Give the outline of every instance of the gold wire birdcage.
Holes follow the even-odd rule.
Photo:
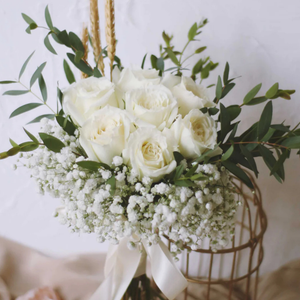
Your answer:
[[[187,246],[182,258],[182,270],[189,283],[188,287],[185,291],[183,297],[184,300],[192,298],[201,300],[222,299],[236,299],[236,294],[239,294],[238,299],[246,300],[251,299],[256,300],[259,275],[259,269],[263,259],[264,254],[263,247],[263,237],[267,227],[267,218],[262,206],[261,192],[251,174],[248,174],[254,186],[253,191],[236,179],[234,183],[237,190],[239,199],[242,203],[242,207],[238,210],[235,233],[230,244],[226,248],[213,252],[209,246],[209,241],[204,242],[201,249],[192,252]],[[212,291],[215,296],[218,290],[221,298],[211,297]],[[169,239],[169,248],[172,243]]]

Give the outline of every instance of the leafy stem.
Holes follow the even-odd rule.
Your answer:
[[[25,85],[19,80],[17,82],[21,85],[27,90],[34,96],[38,99],[52,111],[55,116],[57,116],[57,113],[46,103],[37,95],[30,89],[32,88],[29,88]]]
[[[233,142],[233,144],[253,144],[268,145],[274,147],[287,149],[291,149],[290,148],[279,144],[267,142],[261,141],[248,141],[244,142]],[[226,143],[226,145],[232,145],[232,143]]]

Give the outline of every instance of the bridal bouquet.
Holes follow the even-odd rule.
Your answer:
[[[265,92],[259,95],[262,85],[257,85],[242,99],[235,104],[227,107],[223,100],[235,86],[234,79],[229,77],[230,71],[228,62],[222,76],[218,76],[216,85],[205,87],[204,81],[218,65],[202,54],[207,48],[203,46],[186,56],[189,44],[195,42],[208,20],[193,24],[188,33],[188,39],[184,49],[178,51],[172,43],[173,37],[163,32],[164,46],[160,45],[160,55],[150,55],[151,68],[145,68],[146,54],[140,67],[123,67],[120,58],[115,55],[116,46],[113,1],[106,1],[106,33],[107,47],[101,47],[97,14],[93,16],[90,34],[84,27],[82,40],[75,33],[57,29],[53,24],[47,6],[45,14],[48,33],[43,41],[49,52],[57,53],[49,39],[68,48],[67,56],[70,62],[82,72],[82,79],[77,81],[67,61],[63,60],[63,67],[70,85],[62,90],[57,87],[57,109],[53,110],[48,103],[47,87],[42,73],[47,63],[40,64],[32,76],[28,86],[22,82],[22,76],[33,53],[26,60],[16,80],[5,80],[0,83],[22,85],[23,89],[6,91],[4,95],[16,96],[31,93],[37,101],[23,105],[12,112],[12,118],[43,105],[49,107],[50,114],[39,116],[29,123],[41,122],[39,134],[35,135],[24,129],[30,140],[20,143],[10,140],[12,148],[0,154],[1,159],[19,154],[19,163],[29,168],[42,194],[47,193],[61,199],[62,207],[57,209],[56,216],[74,232],[95,233],[100,242],[109,241],[115,246],[108,259],[107,276],[122,276],[124,288],[117,288],[109,299],[121,298],[132,280],[141,268],[141,261],[145,250],[152,261],[154,279],[167,298],[172,299],[186,286],[186,282],[172,260],[171,255],[176,258],[184,248],[197,250],[205,238],[209,238],[211,249],[216,250],[226,246],[234,234],[235,216],[239,203],[232,180],[236,177],[252,189],[252,183],[244,168],[249,169],[258,175],[255,157],[262,157],[274,177],[281,182],[285,179],[284,163],[294,149],[300,150],[300,130],[283,123],[277,124],[272,123],[272,100],[279,98],[289,100],[294,90],[280,89],[278,82]],[[257,122],[244,132],[238,130],[241,122],[238,118],[243,108],[266,103]],[[162,257],[169,269],[162,281],[156,273],[161,269],[156,257]],[[28,24],[27,32],[43,27],[23,13],[23,18]],[[173,243],[170,253],[161,241],[162,236],[168,237]],[[195,65],[189,71],[186,61],[193,56],[199,56]],[[88,62],[88,43],[93,47],[94,57],[93,65]],[[105,77],[104,61],[109,59],[111,70],[110,78]],[[34,85],[38,82],[41,97],[33,91]],[[91,15],[97,10],[95,1],[91,1]],[[123,273],[115,269],[116,263],[123,264]],[[101,299],[102,284],[95,299]],[[165,63],[175,65],[165,70]],[[210,97],[210,90],[214,90],[214,97]]]

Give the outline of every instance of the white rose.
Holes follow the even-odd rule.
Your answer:
[[[124,100],[126,104],[126,109],[128,112],[142,120],[155,126],[160,130],[162,130],[166,127],[170,127],[177,115],[178,109],[176,100],[173,96],[169,89],[168,89],[162,85],[158,85],[140,89],[135,89],[125,93]]]
[[[188,114],[191,109],[197,108],[199,109],[205,107],[213,107],[216,105],[209,100],[208,90],[204,87],[195,83],[191,78],[187,77],[180,77],[172,75],[168,75],[162,80],[162,84],[163,84],[170,89],[173,94],[177,99],[179,108],[178,111],[183,117]]]
[[[127,68],[124,69],[120,72],[119,68],[114,68],[113,73],[113,81],[117,88],[117,94],[119,103],[119,107],[123,107],[123,99],[124,93],[133,89],[137,89],[142,88],[153,85],[158,85],[162,79],[159,75],[159,71],[154,69],[146,70],[138,68],[133,69]]]
[[[207,114],[203,114],[200,110],[196,109],[192,109],[182,120],[181,116],[175,121],[171,128],[171,132],[172,131],[179,146],[179,151],[185,158],[189,159],[193,159],[198,157],[210,149],[214,149],[217,144],[217,131],[215,121]],[[217,149],[215,153],[211,156],[221,154],[220,149]]]
[[[96,111],[108,105],[113,106],[118,106],[116,96],[114,90],[114,84],[104,77],[101,78],[89,77],[71,85],[69,88],[64,91],[63,108],[66,114],[71,116],[73,121],[78,125],[82,126],[85,121]]]
[[[173,152],[177,150],[177,145],[169,130],[165,130],[162,132],[154,128],[140,128],[131,134],[126,147],[123,152],[124,162],[131,165],[133,171],[139,174],[140,179],[145,176],[157,181],[161,179],[165,175],[170,173],[175,169],[177,164],[174,158]]]
[[[113,107],[107,106],[96,112],[85,122],[80,130],[79,142],[91,160],[98,161],[111,165],[114,157],[121,155],[127,140],[131,132],[135,130],[133,123],[133,117],[129,115],[126,111]]]

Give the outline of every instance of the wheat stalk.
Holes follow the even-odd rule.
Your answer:
[[[114,58],[116,50],[115,26],[115,19],[114,4],[114,0],[106,0],[105,8],[106,28],[106,34],[107,50],[108,56],[110,60],[110,65],[111,79],[112,81],[112,75]]]
[[[84,47],[84,53],[83,60],[86,61],[87,61],[88,57],[88,29],[84,24],[83,28],[82,37],[82,43]],[[82,78],[86,78],[89,76],[86,73],[82,72],[81,75]]]
[[[93,49],[94,57],[103,76],[104,76],[104,68],[103,57],[102,52],[100,35],[99,18],[98,4],[98,0],[90,0],[90,12],[91,32],[91,37]]]

